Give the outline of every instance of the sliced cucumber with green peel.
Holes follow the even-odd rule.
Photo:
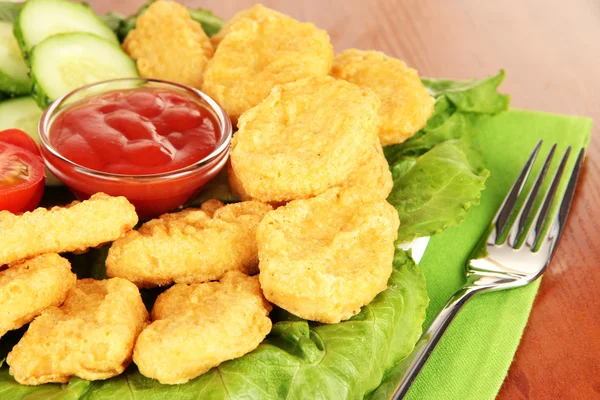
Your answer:
[[[28,75],[28,68],[24,60],[17,42],[13,35],[13,27],[12,22],[0,21],[0,92],[4,92],[13,95],[24,95],[30,93],[30,81]]]
[[[33,98],[28,97],[19,97],[6,100],[0,102],[0,131],[7,129],[11,129],[16,128],[24,131],[30,136],[39,144],[38,127],[39,121],[43,111],[39,107]],[[62,183],[46,168],[46,184],[53,186],[62,185]]]
[[[32,95],[43,109],[52,101],[65,94],[81,86],[105,80],[121,78],[139,77],[135,62],[124,52],[118,44],[88,33],[70,33],[51,36],[34,47],[31,54],[31,69],[30,74],[33,89]]]
[[[39,144],[38,129],[38,123],[43,112],[33,98],[28,97],[19,97],[5,100],[0,102],[0,131],[15,128],[25,131],[30,136]]]
[[[99,18],[87,4],[74,2],[67,0],[27,0],[15,22],[14,33],[24,54],[28,55],[33,47],[47,38],[57,34],[73,32],[85,32],[96,35],[110,41],[119,43],[115,33],[103,22]]]

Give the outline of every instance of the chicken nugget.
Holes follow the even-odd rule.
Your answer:
[[[229,160],[227,164],[228,183],[230,188],[231,192],[241,200],[244,201],[249,201],[253,199],[245,190],[242,183],[239,179],[235,173],[231,164],[231,160]]]
[[[124,279],[117,278],[105,280],[82,279],[78,281],[75,287],[70,290],[63,305],[59,307],[50,307],[32,322],[24,336],[7,356],[7,362],[10,366],[10,373],[18,383],[28,385],[37,385],[49,382],[67,382],[75,376],[88,380],[98,380],[105,379],[121,374],[130,363],[135,340],[147,323],[148,315],[137,287]]]
[[[109,251],[106,263],[107,276],[112,277],[118,276],[130,280],[140,287],[164,286],[173,283],[193,283],[220,279],[227,271],[238,270],[250,274],[256,273],[258,261],[256,242],[256,230],[259,223],[267,212],[272,210],[271,206],[254,201],[231,204],[208,212],[198,209],[189,209],[176,213],[163,215],[142,225],[139,230],[130,232],[120,239],[114,242]]]
[[[387,282],[392,271],[392,262],[399,223],[397,211],[384,200],[363,202],[359,189],[344,189],[335,188],[311,199],[293,201],[267,215],[260,224],[257,235],[259,251],[260,284],[267,300],[301,318],[327,323],[336,323],[349,318],[358,313],[361,307],[371,302],[376,295],[387,287]]]
[[[381,143],[384,146],[403,142],[425,126],[433,111],[434,101],[422,83],[416,70],[409,68],[403,61],[387,56],[383,53],[376,51],[363,51],[355,49],[348,49],[337,55],[334,61],[331,75],[337,78],[346,80],[362,87],[372,89],[380,99],[382,104],[381,110],[382,124],[379,135]]]
[[[156,379],[163,384],[180,384],[194,378],[225,361],[239,357],[255,349],[270,331],[272,325],[268,315],[272,307],[263,297],[257,277],[249,277],[237,271],[227,273],[220,281],[195,284],[177,284],[170,288],[159,296],[152,311],[153,322],[141,333],[135,346],[133,358],[141,373],[148,377]]]
[[[201,204],[201,208],[200,206],[201,211],[205,212],[208,216],[212,218],[216,212],[216,211],[225,206],[225,204],[219,200],[215,199],[209,199]]]
[[[123,48],[137,63],[137,67],[141,77],[167,80],[194,87],[199,89],[202,84],[204,71],[214,52],[213,46],[199,23],[193,20],[185,6],[173,1],[159,0],[151,5],[137,20],[135,28],[127,36],[123,44]]]
[[[379,101],[373,93],[350,83],[330,77],[318,77],[304,79],[276,87],[262,103],[246,112],[240,119],[239,129],[232,141],[231,160],[233,170],[248,195],[263,202],[278,202],[310,197],[322,193],[328,188],[342,184],[355,169],[368,158],[370,146],[376,142],[379,125]]]
[[[368,158],[353,171],[348,178],[341,186],[344,188],[357,188],[361,189],[359,193],[364,201],[379,200],[385,200],[391,192],[393,185],[393,180],[389,166],[380,143],[377,142],[371,145]]]
[[[218,102],[225,110],[235,124],[242,113],[259,103],[268,96],[272,88],[279,84],[291,82],[307,77],[328,75],[333,59],[333,49],[326,31],[318,29],[311,23],[302,23],[280,13],[257,4],[250,10],[244,11],[233,18],[216,40],[220,42],[214,55],[206,68],[202,90]]]
[[[256,4],[256,5],[248,9],[240,11],[230,18],[220,30],[219,32],[210,38],[214,48],[216,49],[222,40],[225,36],[229,32],[231,28],[237,21],[245,19],[250,19],[255,21],[259,21],[264,18],[271,14],[274,15],[282,15],[274,10],[270,9],[266,7],[261,4]]]
[[[50,209],[40,208],[17,216],[7,211],[0,211],[0,266],[19,260],[46,253],[81,252],[93,247],[115,240],[131,229],[139,221],[134,206],[124,197],[112,197],[102,193],[97,193],[88,200],[81,202],[74,202],[65,207],[54,207]]]
[[[51,306],[57,306],[63,303],[69,290],[76,285],[76,276],[71,271],[70,262],[56,254],[50,253],[13,264],[4,270],[0,269],[0,338],[8,331],[17,329],[30,322],[45,309]]]

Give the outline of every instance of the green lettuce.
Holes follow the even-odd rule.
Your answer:
[[[214,399],[252,398],[271,399],[305,399],[309,398],[360,399],[375,390],[388,370],[409,354],[420,334],[428,302],[423,274],[406,251],[398,250],[394,258],[393,271],[388,283],[388,289],[380,294],[356,316],[347,321],[332,325],[323,325],[285,317],[275,324],[267,339],[254,351],[240,358],[226,362],[186,384],[170,386],[142,376],[133,365],[123,375],[104,381],[89,382],[74,378],[67,385],[50,384],[38,386],[21,386],[9,376],[7,368],[0,369],[0,398],[21,399],[164,399],[172,398],[183,399],[209,398]]]
[[[452,81],[446,80],[423,79],[424,84],[436,100],[434,111],[426,126],[412,138],[401,144],[388,146],[383,150],[390,166],[394,182],[394,189],[387,200],[398,210],[401,223],[399,230],[399,241],[406,242],[422,236],[429,236],[444,230],[461,222],[471,206],[479,204],[480,195],[489,173],[485,168],[478,152],[473,143],[473,139],[476,134],[475,126],[483,118],[487,118],[508,108],[509,96],[498,93],[497,88],[504,78],[504,70],[497,75],[481,80]]]
[[[485,168],[474,168],[468,160],[464,148],[464,143],[458,140],[452,140],[438,144],[421,156],[407,156],[398,161],[391,166],[395,187],[402,188],[392,192],[387,200],[397,209],[401,222],[399,230],[399,240],[403,242],[409,241],[417,237],[428,236],[441,231],[462,221],[468,210],[474,204],[478,204],[481,191],[489,174]]]

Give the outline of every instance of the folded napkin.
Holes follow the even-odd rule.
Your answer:
[[[480,205],[471,209],[463,223],[434,236],[420,264],[427,280],[427,287],[430,303],[424,328],[426,328],[448,299],[464,282],[464,265],[474,245],[485,230],[503,199],[538,140],[543,139],[544,143],[533,172],[535,175],[553,142],[559,145],[551,168],[555,169],[566,147],[571,145],[574,151],[567,166],[567,173],[571,169],[579,150],[588,145],[591,133],[592,120],[587,118],[557,115],[521,110],[511,110],[482,121],[477,127],[478,131],[476,143],[481,149],[490,173]],[[512,361],[528,318],[539,284],[539,280],[527,287],[477,296],[466,305],[451,325],[413,385],[407,397],[412,400],[435,399],[453,400],[478,399],[493,399],[497,394]]]

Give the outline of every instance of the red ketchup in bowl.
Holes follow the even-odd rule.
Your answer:
[[[167,83],[155,83],[159,86],[140,87],[97,93],[65,105],[50,118],[43,118],[40,133],[43,156],[49,168],[80,198],[84,199],[99,191],[112,195],[123,195],[132,202],[141,218],[153,217],[181,206],[189,199],[223,167],[228,157],[231,126],[223,126],[223,115],[215,111],[216,104],[207,102],[207,98],[197,97],[201,93],[189,88],[170,88]],[[53,105],[45,113],[54,112]]]
[[[82,100],[56,116],[50,134],[50,143],[57,151],[70,160],[82,166],[95,170],[115,174],[136,175],[164,173],[187,167],[209,155],[216,147],[218,125],[213,115],[204,107],[185,94],[168,91],[164,89],[140,89],[136,90],[111,92]]]

